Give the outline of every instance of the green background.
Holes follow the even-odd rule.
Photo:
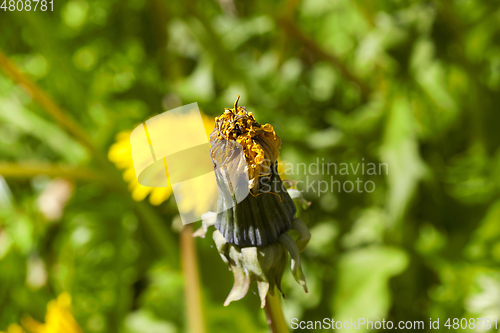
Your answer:
[[[313,163],[319,158],[331,163],[388,163],[389,172],[376,175],[335,175],[337,181],[373,180],[377,188],[371,193],[304,193],[313,205],[301,214],[313,237],[302,257],[310,294],[306,296],[287,271],[284,278],[284,316],[304,320],[366,318],[398,321],[480,317],[500,318],[500,10],[498,0],[380,1],[368,0],[210,1],[134,0],[54,0],[54,12],[12,12],[0,10],[0,50],[25,77],[50,96],[61,111],[78,125],[81,135],[60,124],[30,90],[16,83],[3,60],[0,69],[0,175],[0,251],[0,331],[27,314],[43,321],[47,302],[66,290],[73,296],[74,315],[85,332],[186,332],[184,282],[179,263],[179,235],[172,223],[178,216],[174,198],[154,208],[147,200],[134,204],[118,172],[105,158],[116,134],[168,109],[197,101],[204,114],[217,116],[241,94],[240,104],[253,112],[259,122],[272,124],[282,140],[281,159],[291,163]],[[254,284],[245,299],[222,307],[234,280],[208,237],[196,241],[208,332],[263,332],[268,330]],[[76,186],[60,220],[48,223],[40,212],[36,201],[53,177],[65,175]],[[25,282],[32,273],[48,277],[39,285]],[[312,175],[310,181],[331,178]],[[301,173],[289,179],[306,180]]]

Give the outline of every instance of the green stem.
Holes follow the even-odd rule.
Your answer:
[[[90,151],[94,151],[95,147],[83,130],[69,117],[66,114],[52,99],[52,98],[21,72],[19,70],[16,65],[12,62],[0,51],[0,68],[15,82],[24,86],[29,92],[35,101],[41,106],[65,129],[72,134]]]
[[[285,320],[281,306],[281,302],[280,300],[279,293],[275,292],[273,297],[268,293],[266,297],[265,314],[266,312],[267,322],[272,333],[282,333],[289,332],[288,327]]]
[[[188,224],[183,229],[180,236],[181,257],[182,265],[182,269],[185,281],[185,308],[188,325],[188,331],[192,333],[206,333],[205,319],[203,310],[202,295],[198,270],[198,266],[195,245],[194,243],[192,225]]]
[[[92,181],[107,181],[105,177],[100,177],[89,170],[85,168],[56,164],[35,163],[25,164],[4,162],[0,162],[0,175],[13,178],[30,178],[42,174],[54,177],[72,178],[76,179]]]

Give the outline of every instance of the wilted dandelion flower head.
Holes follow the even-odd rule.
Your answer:
[[[219,199],[218,213],[207,216],[204,223],[216,225],[213,237],[220,255],[234,275],[235,283],[224,305],[240,299],[246,295],[252,281],[257,281],[262,308],[265,306],[265,298],[268,292],[273,294],[276,286],[281,291],[281,281],[289,253],[291,258],[291,268],[294,279],[307,291],[304,275],[302,271],[299,252],[304,250],[310,238],[310,234],[304,222],[295,216],[296,208],[292,199],[284,187],[275,167],[278,158],[281,141],[270,124],[262,125],[258,123],[252,113],[237,105],[239,96],[232,109],[226,109],[222,115],[216,118],[215,127],[210,136],[211,156],[215,168],[221,168],[220,161],[226,161],[227,147],[227,141],[236,141],[241,147],[245,156],[249,195],[239,202],[232,195],[233,205],[224,206],[226,201]],[[232,188],[230,178],[223,175],[217,179],[220,188]],[[294,240],[287,232],[294,229],[300,235]],[[269,184],[278,185],[270,187],[264,186]]]
[[[246,108],[238,106],[239,95],[232,109],[226,108],[223,114],[215,119],[215,128],[210,137],[211,142],[215,144],[221,140],[233,140],[243,147],[248,168],[249,182],[249,187],[255,194],[259,187],[258,181],[260,176],[269,175],[272,165],[276,162],[278,158],[281,141],[270,124],[261,125],[255,119],[252,112],[247,112]]]

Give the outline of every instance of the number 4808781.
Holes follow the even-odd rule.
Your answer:
[[[45,11],[53,11],[53,0],[48,1],[46,0],[4,0],[0,7],[2,9],[5,11],[38,11],[36,10]]]

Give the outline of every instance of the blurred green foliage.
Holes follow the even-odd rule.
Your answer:
[[[283,304],[286,318],[310,320],[359,318],[399,320],[420,320],[471,317],[500,317],[500,8],[497,0],[443,0],[439,1],[307,0],[270,1],[69,0],[54,3],[54,12],[0,12],[0,50],[28,77],[51,96],[57,105],[85,131],[96,150],[91,150],[51,118],[23,86],[15,84],[4,71],[0,76],[0,175],[0,253],[0,330],[27,314],[43,321],[46,303],[62,291],[71,292],[76,318],[85,332],[185,332],[184,279],[175,258],[179,257],[177,230],[171,226],[177,214],[174,198],[155,208],[145,202],[133,203],[124,185],[103,158],[118,132],[128,130],[149,117],[184,104],[198,102],[205,115],[217,116],[241,94],[241,102],[262,123],[271,123],[282,139],[281,160],[294,163],[313,163],[318,159],[334,163],[387,163],[390,172],[376,175],[336,175],[336,180],[373,180],[377,189],[371,193],[328,192],[319,196],[306,192],[311,208],[300,214],[312,232],[312,240],[302,259],[311,294],[305,296],[288,273],[283,283],[287,298]],[[209,238],[196,240],[205,311],[210,332],[266,332],[265,314],[260,310],[255,286],[246,298],[225,308],[221,306],[232,285],[232,278]],[[61,172],[75,187],[61,217],[49,221],[40,206],[40,197]],[[152,241],[151,225],[171,237],[163,246]],[[330,175],[311,177],[329,181]],[[305,180],[301,174],[289,178]]]

